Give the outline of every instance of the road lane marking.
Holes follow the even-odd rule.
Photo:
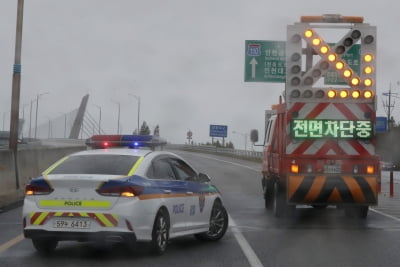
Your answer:
[[[229,216],[230,228],[233,232],[234,236],[242,250],[246,257],[251,267],[262,267],[263,265],[243,235],[230,215]]]
[[[372,208],[370,208],[370,210],[376,213],[381,215],[392,219],[398,222],[400,222],[400,218],[398,218],[396,217],[385,213]]]
[[[247,166],[242,164],[236,163],[230,161],[222,160],[217,158],[209,157],[201,155],[195,155],[197,156],[208,159],[222,162],[237,166],[249,169],[257,172],[261,172],[261,169],[258,169]]]
[[[0,246],[0,253],[4,252],[6,250],[15,245],[23,240],[24,240],[24,236],[25,235],[21,234],[16,237],[1,245]]]

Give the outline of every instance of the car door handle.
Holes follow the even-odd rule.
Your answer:
[[[171,194],[171,190],[164,190],[164,193],[169,194]]]
[[[193,192],[189,192],[191,191],[185,193],[188,195],[193,195]]]

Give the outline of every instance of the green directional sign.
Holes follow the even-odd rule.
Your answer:
[[[246,48],[245,53],[245,82],[262,82],[285,83],[286,79],[286,53],[285,49],[286,41],[246,40],[245,45]],[[360,44],[356,44],[341,57],[349,67],[359,74],[360,70]],[[324,85],[345,85],[346,83],[335,70],[330,70],[325,74],[324,81]],[[336,44],[328,44],[332,47]]]
[[[252,40],[246,40],[245,45],[246,49],[245,54],[245,82],[266,82],[285,83],[286,77],[286,68],[285,45],[285,41],[274,41]]]

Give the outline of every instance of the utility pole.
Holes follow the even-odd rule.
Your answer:
[[[389,85],[389,91],[381,94],[388,97],[388,102],[383,102],[383,106],[387,114],[388,128],[389,130],[391,127],[391,112],[395,105],[394,100],[392,104],[391,97],[397,98],[398,93],[392,93],[391,88],[391,82]]]
[[[18,0],[17,9],[16,35],[15,50],[15,58],[13,71],[12,90],[11,108],[10,121],[10,132],[9,149],[13,151],[16,159],[17,150],[18,136],[19,113],[20,91],[21,69],[21,60],[22,38],[23,14],[24,0]],[[17,178],[16,186],[19,188],[19,183]]]

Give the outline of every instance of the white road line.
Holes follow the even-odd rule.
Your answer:
[[[370,210],[376,213],[381,215],[392,219],[398,222],[400,222],[400,218],[395,217],[393,216],[380,211],[370,208]]]
[[[230,229],[231,229],[236,239],[247,259],[251,267],[262,267],[263,265],[243,235],[239,230],[236,224],[230,215],[229,217],[230,225]]]
[[[1,245],[0,246],[0,253],[1,253],[13,246],[22,241],[24,238],[23,234],[21,234],[19,235],[11,240],[10,240],[7,242]]]
[[[217,158],[209,157],[201,155],[196,155],[196,156],[208,159],[222,162],[237,166],[249,169],[257,172],[261,172],[261,169],[257,169],[241,164],[228,161],[222,160]]]

